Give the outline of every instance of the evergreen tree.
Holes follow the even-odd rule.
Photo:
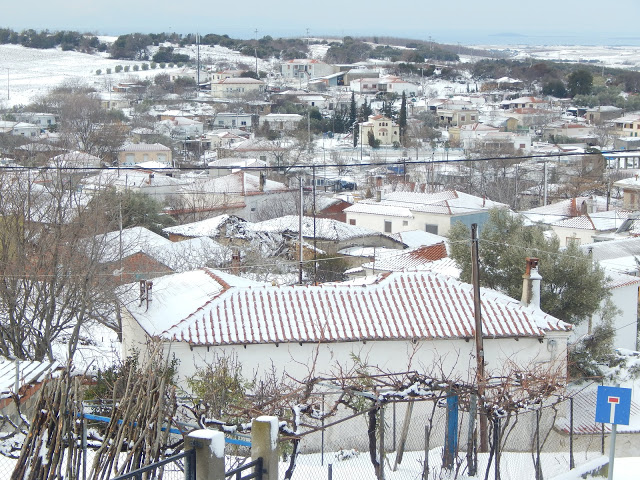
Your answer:
[[[354,148],[357,147],[358,143],[359,135],[359,125],[356,123],[355,122],[353,129],[353,144]]]
[[[542,228],[535,226],[525,226],[522,217],[512,216],[507,210],[495,209],[490,211],[489,220],[483,225],[479,238],[480,276],[483,286],[503,292],[513,298],[521,298],[522,280],[526,256],[540,258],[539,271],[543,279],[541,285],[541,308],[544,312],[570,323],[577,324],[593,315],[599,308],[603,300],[608,297],[609,293],[605,285],[605,274],[597,265],[593,265],[589,256],[572,243],[562,252],[557,238],[547,239]],[[451,256],[462,269],[461,280],[471,282],[471,257],[469,245],[470,233],[468,227],[459,222],[451,228],[449,233]]]
[[[591,93],[593,82],[593,76],[591,72],[585,69],[578,69],[569,74],[567,84],[567,89],[572,97],[579,95],[587,95]]]
[[[357,111],[355,99],[355,92],[352,92],[352,93],[349,116],[349,123],[352,127],[350,128],[354,128],[356,120],[357,120]]]
[[[370,106],[367,102],[366,97],[361,108],[361,114],[360,116],[362,121],[366,121],[373,112],[372,113],[372,109]]]
[[[406,95],[404,91],[403,91],[398,123],[399,127],[400,143],[405,146],[405,141],[407,122],[407,116]]]

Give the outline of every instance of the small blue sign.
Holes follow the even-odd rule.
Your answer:
[[[632,390],[628,388],[602,386],[598,386],[595,418],[595,422],[625,425],[629,425],[630,415]]]

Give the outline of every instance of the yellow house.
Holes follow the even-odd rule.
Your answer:
[[[241,77],[237,78],[227,78],[217,81],[211,81],[211,96],[217,98],[234,98],[252,93],[257,94],[261,93],[265,91],[265,84],[263,81],[247,77]]]
[[[149,144],[141,143],[135,144],[126,144],[121,147],[118,156],[118,163],[122,166],[131,166],[148,162],[157,162],[161,164],[171,165],[172,157],[171,149],[159,143]]]
[[[618,136],[631,137],[639,137],[640,127],[640,114],[634,114],[626,115],[617,119],[613,120]]]
[[[360,123],[360,130],[359,141],[364,144],[368,144],[369,132],[372,132],[375,139],[380,141],[380,145],[392,145],[400,140],[399,130],[399,126],[389,118],[382,115],[370,115],[368,121]]]

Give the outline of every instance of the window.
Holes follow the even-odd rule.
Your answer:
[[[522,149],[526,148],[525,147],[525,144],[520,144],[519,148]]]
[[[403,220],[403,226],[408,226],[408,220]]]
[[[569,246],[573,245],[574,246],[579,246],[581,242],[580,239],[574,236],[570,237],[566,237],[566,245]]]
[[[426,224],[425,226],[425,230],[427,233],[438,234],[438,225],[430,224]]]
[[[356,220],[354,219],[349,219],[349,224],[352,225],[356,225]]]
[[[246,126],[247,124],[247,122],[246,121],[242,121],[240,122],[241,126]]]
[[[385,219],[384,224],[384,232],[387,233],[392,233],[392,222],[390,221],[386,221]]]

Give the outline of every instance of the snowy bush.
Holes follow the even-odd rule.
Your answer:
[[[139,67],[138,65],[134,65],[133,67],[133,71],[137,72],[138,70],[139,72]]]
[[[342,461],[354,458],[358,456],[360,452],[355,449],[346,449],[348,450],[340,449],[336,454],[336,459],[340,461]]]
[[[111,68],[107,68],[106,70],[106,74],[111,74]]]
[[[157,64],[155,62],[151,62],[150,67],[152,68],[150,69],[155,69],[157,68]]]
[[[131,66],[127,65],[125,66],[124,67],[124,72],[128,72],[130,71],[130,67]]]
[[[95,75],[101,75],[102,71],[101,69],[97,69],[95,73],[97,74]]]
[[[166,67],[166,63],[162,62],[159,65],[161,69],[164,69]]]
[[[115,73],[120,73],[123,69],[122,65],[116,65],[115,69]]]
[[[149,69],[149,65],[147,63],[143,63],[142,66],[142,70],[145,71]]]

